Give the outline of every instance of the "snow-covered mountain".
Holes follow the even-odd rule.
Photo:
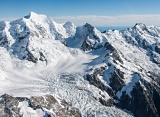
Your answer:
[[[102,33],[88,23],[80,27],[76,27],[73,23],[69,22],[61,24],[56,23],[49,17],[31,12],[29,15],[17,20],[9,22],[5,21],[0,22],[0,95],[2,95],[0,99],[0,112],[2,117],[11,116],[19,117],[20,116],[27,117],[32,115],[33,117],[68,116],[73,116],[77,117],[81,116],[88,117],[96,116],[101,117],[129,117],[133,116],[140,117],[156,117],[160,116],[160,65],[160,27],[156,26],[146,26],[145,24],[137,23],[134,27],[123,30],[108,30]]]

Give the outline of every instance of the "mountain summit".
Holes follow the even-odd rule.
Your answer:
[[[35,13],[36,12],[30,12],[30,14],[26,16],[24,16],[24,18],[29,19],[37,19],[41,17],[47,17],[47,16]]]
[[[0,112],[2,116],[13,116],[17,117],[20,116],[27,117],[31,115],[35,117],[73,116],[78,117],[107,116],[122,117],[160,117],[160,78],[160,27],[156,26],[148,26],[139,22],[133,27],[122,30],[108,30],[102,33],[90,24],[88,23],[82,26],[77,27],[69,21],[61,24],[57,23],[51,18],[31,12],[29,15],[17,20],[9,22],[4,21],[0,22],[0,96]]]

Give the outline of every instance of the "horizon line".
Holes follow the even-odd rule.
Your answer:
[[[47,16],[51,18],[56,22],[59,23],[63,23],[69,21],[73,23],[77,26],[81,26],[85,24],[86,23],[88,23],[98,27],[124,27],[133,26],[137,23],[142,23],[148,25],[153,25],[160,26],[160,14],[125,14],[121,15],[117,15],[113,16],[107,15],[86,15],[68,16]],[[19,17],[12,18],[14,17],[8,18],[0,18],[0,21],[13,21],[24,17],[25,15],[22,17],[17,18]]]

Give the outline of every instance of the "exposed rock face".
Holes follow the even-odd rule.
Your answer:
[[[159,117],[159,106],[156,105],[159,105],[159,100],[154,100],[160,98],[159,92],[156,91],[156,89],[151,89],[153,88],[150,84],[145,82],[146,85],[144,86],[147,86],[147,90],[143,89],[145,88],[141,86],[140,83],[136,83],[136,85],[133,89],[131,93],[132,97],[133,98],[131,98],[123,92],[123,94],[120,99],[118,104],[116,105],[122,108],[126,108],[128,110],[132,111],[135,115],[137,117],[143,117],[141,116],[150,117]]]
[[[96,34],[95,29],[94,27],[87,23],[83,26],[86,30],[86,34],[84,38],[85,38],[83,43],[81,47],[83,51],[87,51],[93,49],[97,49],[102,47],[102,45],[99,45],[100,39]]]
[[[102,98],[99,98],[99,101],[102,105],[107,106],[113,106],[114,102],[115,103],[113,99],[108,99],[107,101]]]
[[[112,72],[112,75],[110,79],[110,84],[109,84],[115,92],[116,92],[122,89],[122,88],[124,84],[123,78],[124,78],[123,74],[119,69],[115,69],[114,72],[113,74]]]
[[[123,62],[121,58],[120,57],[120,56],[115,48],[108,42],[106,42],[104,46],[105,49],[111,51],[105,55],[107,56],[111,56],[115,62],[116,59],[117,60],[121,63],[123,64]]]
[[[113,90],[102,82],[98,77],[99,75],[103,75],[103,73],[105,69],[104,67],[100,67],[102,68],[97,68],[95,69],[93,74],[87,74],[86,79],[87,77],[87,79],[90,83],[90,84],[95,86],[103,91],[107,92],[111,97],[114,97],[115,94],[114,94]],[[115,101],[111,98],[107,100],[103,99],[104,98],[99,98],[99,102],[103,105],[108,106],[113,106],[114,102]]]
[[[94,72],[92,73],[94,74],[88,74],[87,76],[87,80],[93,85],[101,89],[101,90],[105,90],[110,96],[114,97],[115,95],[114,93],[122,89],[122,88],[124,84],[123,77],[124,79],[123,72],[121,72],[118,68],[117,70],[115,66],[114,69],[111,73],[110,72],[111,76],[109,79],[110,81],[109,86],[111,87],[106,86],[98,77],[98,75],[103,76],[103,75],[105,71],[106,69],[107,71],[106,67],[101,67],[99,68],[95,68]],[[106,48],[106,53],[108,53],[104,56],[107,57],[113,58],[114,62],[116,60],[123,64],[123,62],[118,53],[116,49],[108,42],[106,42],[104,46],[105,50]],[[112,68],[114,65],[111,63],[107,63],[109,64],[108,66],[109,68],[112,64]]]
[[[46,117],[70,117],[72,116],[77,117],[81,117],[81,113],[80,112],[77,108],[71,107],[71,105],[64,100],[61,100],[60,102],[54,97],[50,95],[48,95],[36,97],[27,98],[23,97],[13,97],[9,95],[5,94],[6,95],[2,95],[0,101],[0,107],[3,107],[1,108],[0,109],[1,117],[21,117],[26,113],[21,111],[25,111],[24,110],[21,109],[24,107],[20,106],[20,103],[27,103],[28,107],[27,105],[25,112],[26,110],[27,113],[27,108],[29,108],[31,110],[36,111],[43,112],[43,116]],[[32,114],[32,111],[28,111],[28,115],[33,114],[31,115],[35,116],[33,112]]]
[[[113,97],[115,95],[112,89],[103,83],[98,77],[98,75],[103,75],[103,73],[105,69],[106,68],[100,67],[102,68],[97,68],[95,69],[93,74],[88,74],[86,77],[87,79],[90,83],[91,84],[97,87],[98,89],[99,87],[102,91],[106,91],[109,95]]]
[[[85,51],[93,49],[94,45],[94,44],[91,43],[87,37],[82,45],[82,49]]]

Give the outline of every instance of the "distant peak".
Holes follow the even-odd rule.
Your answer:
[[[32,16],[39,15],[36,13],[31,11],[29,15]]]
[[[85,27],[89,30],[88,31],[92,32],[94,28],[91,24],[87,23],[83,26]]]
[[[24,16],[24,18],[29,19],[34,19],[40,17],[48,17],[46,16],[41,14],[37,14],[37,13],[31,11],[29,14],[30,15]]]
[[[65,25],[73,25],[73,23],[69,21],[65,22]]]
[[[91,24],[87,23],[83,26],[88,27],[93,27]]]
[[[141,23],[136,23],[134,27],[137,28],[145,28],[147,26],[145,24]]]
[[[68,21],[63,24],[64,27],[69,27],[67,26],[71,27],[69,26],[75,27],[75,26],[72,22]]]

